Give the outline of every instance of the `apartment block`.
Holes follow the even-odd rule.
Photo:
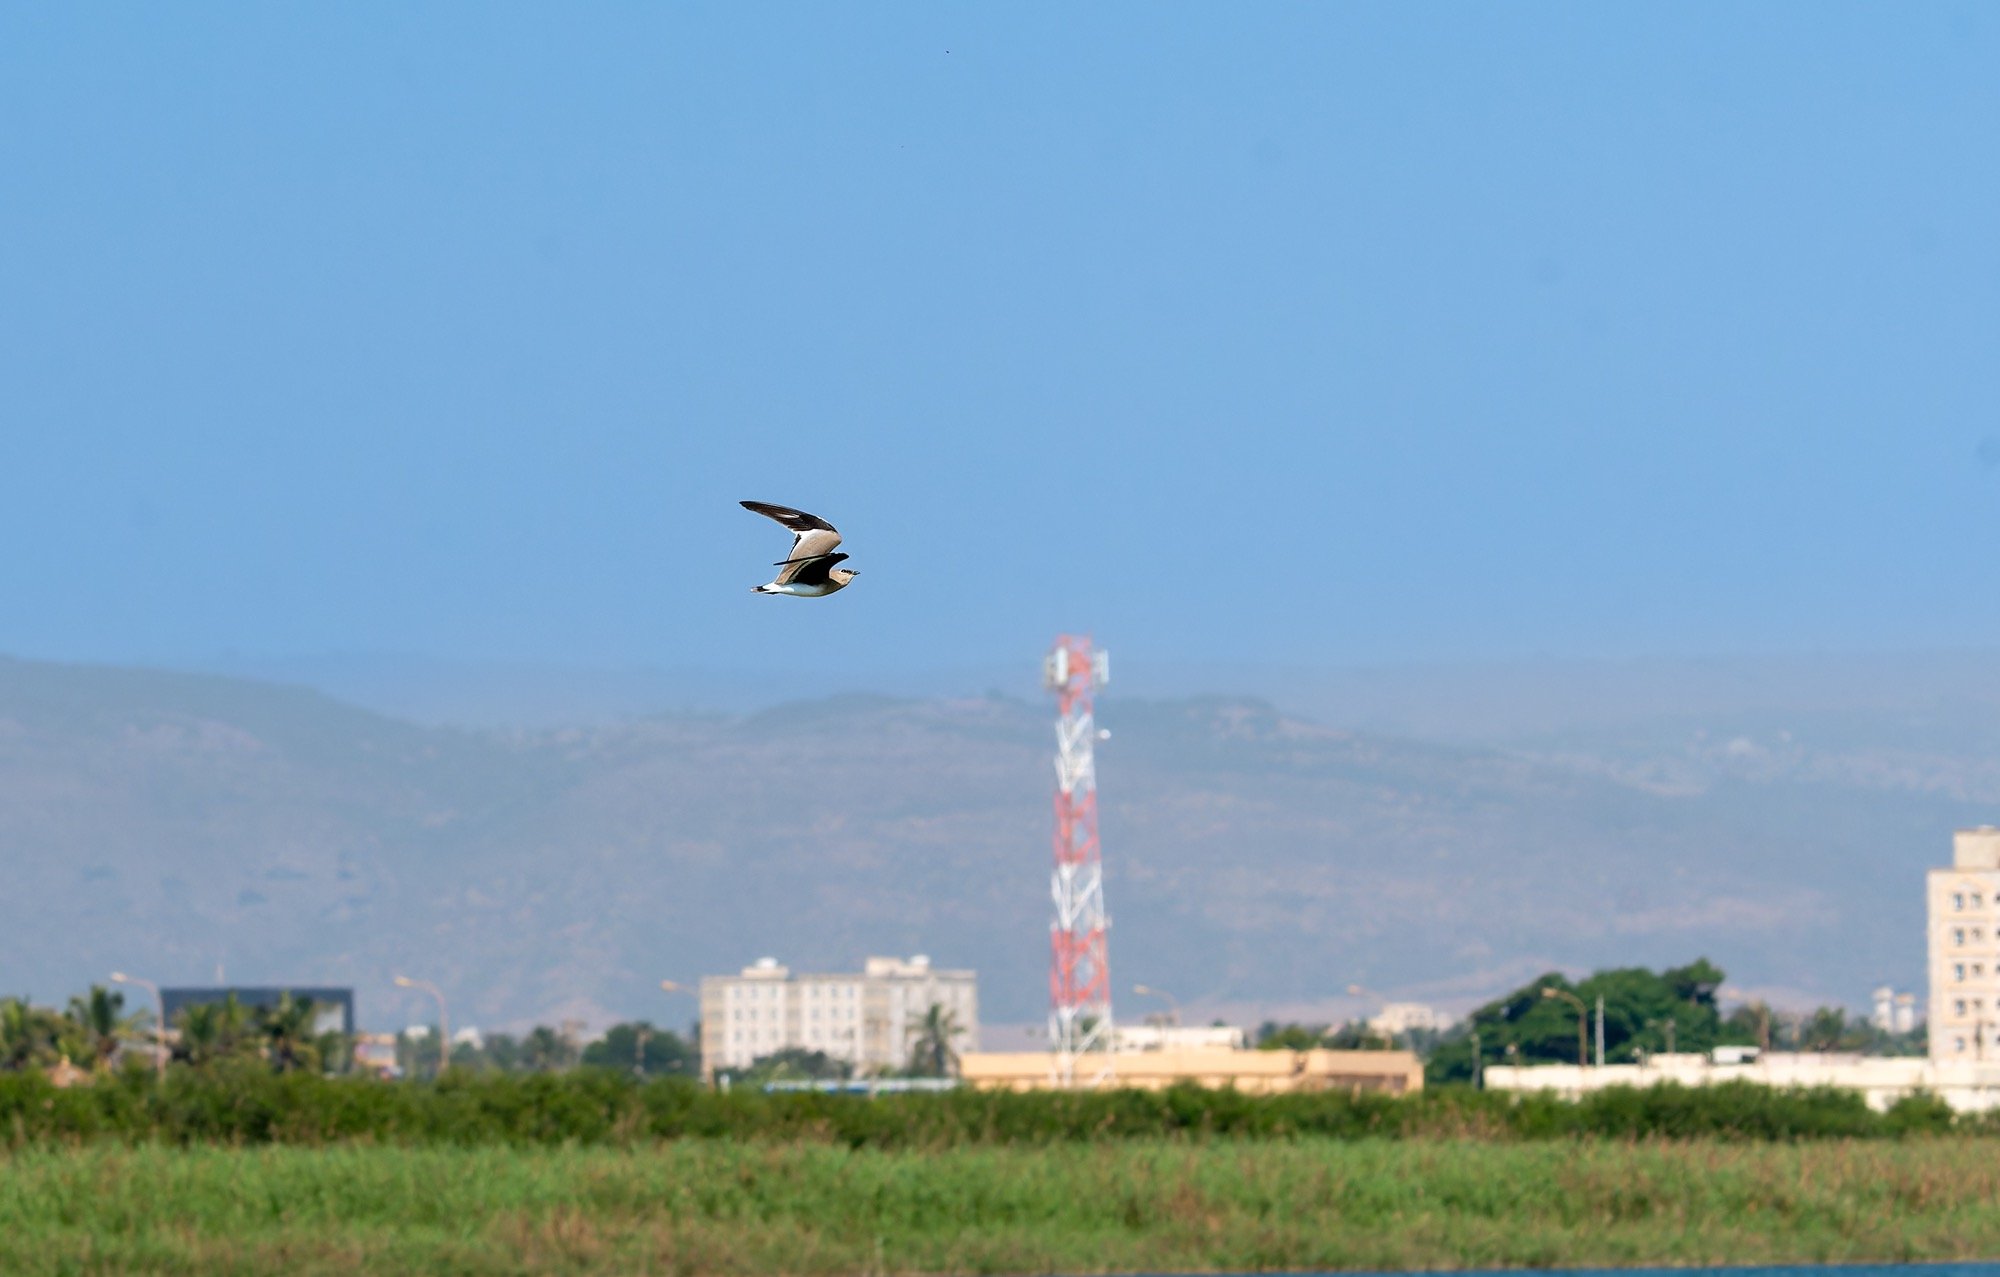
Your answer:
[[[962,1032],[953,1042],[960,1052],[978,1050],[976,973],[934,968],[926,955],[909,958],[868,957],[860,973],[793,973],[774,959],[765,957],[733,976],[705,976],[700,984],[702,1061],[705,1077],[721,1069],[748,1067],[758,1059],[788,1048],[815,1051],[849,1062],[860,1075],[905,1067],[923,1018],[933,1005],[942,1006]]]
[[[1986,826],[1954,834],[1953,866],[1929,870],[1927,888],[1928,946],[1930,987],[1929,1018],[1930,1058],[1939,1062],[2000,1061],[2000,930],[2000,829]]]

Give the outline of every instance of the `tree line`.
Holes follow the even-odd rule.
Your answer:
[[[74,996],[63,1010],[34,1006],[22,997],[0,997],[0,1070],[51,1069],[67,1064],[94,1073],[108,1072],[117,1061],[147,1061],[161,1043],[149,1012],[127,1013],[124,993],[94,984],[86,994]],[[177,1031],[165,1039],[172,1063],[201,1068],[229,1059],[254,1057],[266,1061],[275,1071],[320,1071],[347,1058],[343,1035],[317,1032],[318,1009],[311,1000],[283,996],[275,1006],[246,1007],[232,993],[224,1001],[188,1006],[178,1018]]]
[[[1575,982],[1556,972],[1547,973],[1479,1007],[1446,1031],[1420,1030],[1391,1036],[1358,1021],[1338,1025],[1264,1022],[1254,1040],[1259,1049],[1410,1049],[1425,1060],[1427,1085],[1475,1082],[1484,1068],[1498,1065],[1573,1064],[1596,1059],[1596,1007],[1602,998],[1605,1063],[1632,1063],[1665,1053],[1709,1053],[1718,1047],[1737,1046],[1782,1052],[1834,1052],[1884,1056],[1919,1056],[1928,1052],[1925,1024],[1901,1032],[1880,1028],[1842,1008],[1823,1006],[1807,1011],[1782,1011],[1756,999],[1723,1010],[1716,1001],[1727,973],[1706,958],[1660,971],[1637,967],[1601,970]]]
[[[1603,999],[1604,1061],[1623,1064],[1666,1052],[1706,1053],[1719,1046],[1890,1055],[1921,1055],[1927,1050],[1924,1025],[1899,1033],[1880,1029],[1838,1007],[1786,1013],[1754,1001],[1723,1010],[1716,1001],[1726,974],[1706,958],[1659,972],[1637,967],[1603,970],[1576,981],[1550,972],[1476,1009],[1448,1030],[1388,1035],[1357,1021],[1338,1025],[1265,1022],[1254,1039],[1259,1049],[1411,1049],[1425,1060],[1428,1085],[1475,1083],[1485,1068],[1595,1059],[1596,1004]],[[276,1072],[346,1073],[355,1069],[353,1039],[315,1029],[321,1007],[287,995],[274,1006],[246,1007],[233,996],[183,1008],[167,1036],[173,1068],[209,1068],[230,1061],[256,1061]],[[450,1044],[449,1070],[516,1075],[560,1072],[580,1067],[607,1069],[643,1079],[700,1076],[699,1026],[684,1034],[643,1021],[628,1021],[591,1040],[541,1024],[520,1035],[495,1033]],[[0,998],[0,1070],[51,1069],[63,1062],[99,1074],[127,1059],[149,1060],[156,1039],[149,1012],[127,1013],[123,992],[95,985],[60,1009],[34,1006],[21,998]],[[934,1004],[907,1025],[908,1056],[889,1076],[948,1077],[957,1073],[957,1042],[966,1032],[947,1008]],[[791,1047],[717,1074],[726,1083],[846,1080],[855,1072],[849,1060]],[[405,1033],[395,1039],[395,1065],[402,1076],[427,1077],[438,1073],[441,1046],[435,1034]]]
[[[1427,1083],[1475,1082],[1482,1070],[1493,1065],[1572,1064],[1596,1060],[1597,1007],[1601,998],[1604,1063],[1635,1063],[1661,1053],[1710,1053],[1718,1047],[1735,1046],[1771,1051],[1826,1052],[1913,1056],[1927,1053],[1927,1031],[1922,1023],[1903,1033],[1878,1028],[1838,1007],[1821,1007],[1805,1012],[1781,1012],[1756,999],[1723,1011],[1716,998],[1727,977],[1722,969],[1705,958],[1660,972],[1638,967],[1603,970],[1575,982],[1551,972],[1477,1008],[1445,1036],[1426,1059]]]
[[[309,999],[283,995],[275,1006],[247,1006],[231,992],[218,1000],[183,1007],[165,1038],[172,1068],[213,1069],[233,1063],[260,1064],[279,1074],[302,1071],[337,1075],[366,1070],[356,1062],[354,1037],[315,1028],[323,1009]],[[643,1020],[618,1023],[587,1043],[575,1033],[540,1024],[520,1035],[498,1032],[451,1042],[448,1071],[517,1075],[554,1073],[582,1067],[628,1073],[638,1079],[699,1077],[701,1069],[698,1025],[684,1035]],[[0,1071],[57,1070],[64,1063],[91,1073],[106,1073],[119,1064],[147,1064],[160,1041],[150,1012],[127,1013],[124,993],[95,984],[61,1010],[34,1006],[22,997],[0,998]],[[893,1076],[946,1077],[957,1071],[956,1041],[966,1032],[949,1009],[937,1004],[910,1020],[908,1060]],[[820,1052],[789,1048],[757,1059],[745,1068],[721,1071],[726,1083],[847,1079],[854,1071],[850,1062]],[[436,1033],[404,1032],[395,1035],[394,1070],[403,1077],[435,1077],[438,1073],[443,1046]]]
[[[631,1074],[639,1078],[696,1077],[700,1070],[698,1030],[683,1034],[643,1020],[616,1023],[601,1036],[585,1042],[576,1032],[540,1024],[521,1034],[494,1032],[452,1042],[449,1066],[451,1071],[516,1075],[555,1073],[581,1067],[602,1068]],[[440,1048],[436,1033],[414,1034],[403,1032],[396,1036],[396,1063],[402,1074],[411,1077],[433,1077],[438,1071]]]
[[[64,1064],[97,1075],[121,1065],[149,1066],[163,1039],[173,1069],[212,1070],[238,1064],[256,1064],[276,1073],[304,1072],[340,1075],[357,1071],[354,1036],[316,1027],[325,1009],[310,999],[283,995],[274,1006],[247,1006],[234,994],[181,1008],[164,1040],[150,1011],[127,1012],[124,993],[96,984],[60,1009],[38,1006],[21,997],[0,997],[0,1071],[57,1070]],[[514,1074],[553,1072],[581,1066],[628,1070],[641,1077],[693,1077],[699,1072],[699,1048],[686,1036],[641,1021],[619,1024],[587,1044],[544,1024],[518,1037],[503,1032],[453,1044],[450,1063],[453,1069]],[[440,1056],[437,1035],[403,1033],[396,1036],[396,1066],[407,1075],[435,1074]]]

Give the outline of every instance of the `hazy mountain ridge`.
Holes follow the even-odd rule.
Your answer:
[[[173,982],[230,979],[353,982],[369,1015],[415,1013],[387,984],[395,970],[429,976],[453,989],[460,1017],[488,1024],[562,1014],[690,1014],[651,992],[658,979],[726,970],[769,952],[807,969],[849,967],[867,952],[920,952],[981,970],[988,1019],[1031,1019],[1044,996],[1052,729],[1047,705],[1001,697],[917,701],[853,695],[739,714],[670,714],[587,728],[478,732],[413,726],[298,689],[218,677],[0,661],[0,839],[14,873],[0,904],[0,984],[51,998],[121,965]],[[1334,1001],[1349,981],[1412,996],[1469,997],[1546,966],[1676,961],[1707,952],[1746,984],[1791,986],[1852,1003],[1876,980],[1919,977],[1921,870],[1948,854],[1948,833],[2000,799],[2000,717],[1970,709],[1934,720],[1856,711],[1834,729],[1723,718],[1533,741],[1516,750],[1430,743],[1323,728],[1246,697],[1145,701],[1105,697],[1099,765],[1114,974],[1173,989],[1184,1003],[1234,1007]]]

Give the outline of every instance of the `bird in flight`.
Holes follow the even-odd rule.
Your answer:
[[[791,508],[747,500],[740,503],[744,508],[777,521],[794,533],[794,541],[788,558],[777,563],[782,570],[771,582],[753,587],[756,593],[816,597],[830,594],[847,586],[858,573],[838,566],[849,555],[833,551],[841,542],[839,531],[822,518]]]

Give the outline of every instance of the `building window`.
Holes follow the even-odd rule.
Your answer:
[[[1961,1016],[1965,1015],[1967,1010],[1967,1002],[1963,999],[1956,999],[1953,1004],[1954,1014]]]
[[[1963,910],[1965,906],[1965,898],[1964,894],[1954,892],[1951,897],[1952,907],[1955,910]]]
[[[1964,928],[1954,928],[1952,932],[1952,944],[1961,946],[1966,943],[1966,932]]]
[[[1953,979],[1956,981],[1962,981],[1966,979],[1966,969],[1965,964],[1961,963],[1953,964]]]
[[[1966,1050],[1966,1040],[1962,1037],[1957,1037],[1953,1039],[1953,1048],[1955,1052],[1962,1053]]]
[[[1970,897],[1970,907],[1976,910],[1983,907],[1983,899],[1981,893],[1972,893]]]

